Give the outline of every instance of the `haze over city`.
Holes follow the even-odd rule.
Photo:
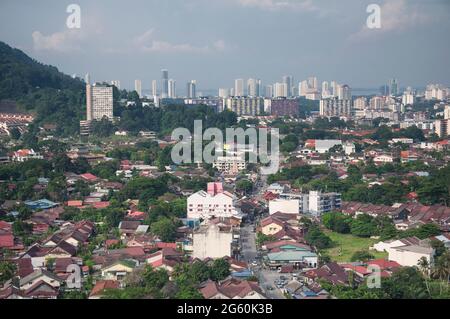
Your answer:
[[[182,85],[193,78],[197,80],[199,90],[215,90],[220,87],[232,87],[236,78],[260,78],[265,85],[280,81],[282,76],[288,74],[300,81],[314,75],[321,81],[335,80],[357,88],[377,88],[392,78],[398,78],[401,86],[425,87],[429,82],[448,84],[449,57],[448,31],[450,24],[450,2],[443,0],[420,1],[416,0],[366,1],[262,0],[208,0],[94,1],[77,0],[81,10],[81,29],[67,29],[66,22],[68,15],[65,8],[74,1],[6,1],[0,3],[0,20],[3,26],[17,26],[0,28],[0,38],[44,63],[55,65],[63,72],[83,77],[88,71],[95,81],[120,80],[123,88],[133,89],[135,79],[141,79],[143,91],[150,90],[152,79],[160,79],[161,69],[168,69],[172,78]],[[367,6],[374,2],[381,6],[382,29],[366,28]]]

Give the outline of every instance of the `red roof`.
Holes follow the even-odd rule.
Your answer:
[[[108,201],[104,201],[100,202],[96,202],[92,203],[92,206],[96,209],[100,209],[107,208],[110,204],[110,202]]]
[[[0,233],[0,248],[9,248],[14,246],[14,236],[10,233]]]
[[[86,174],[82,174],[79,176],[86,180],[91,181],[96,181],[98,178],[94,175],[90,173],[84,173]]]
[[[83,201],[81,200],[70,200],[67,202],[67,206],[72,207],[79,207],[83,206]]]
[[[97,281],[91,292],[90,296],[94,296],[101,295],[105,289],[118,289],[119,287],[119,282],[114,280],[103,280],[101,281]]]

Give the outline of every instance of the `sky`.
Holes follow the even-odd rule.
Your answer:
[[[334,80],[355,88],[377,88],[392,78],[397,78],[401,86],[423,87],[428,83],[439,83],[450,85],[450,0],[169,0],[38,0],[0,0],[0,40],[20,49],[37,60],[57,67],[67,74],[82,76],[89,72],[93,81],[120,80],[122,88],[134,88],[134,79],[140,79],[144,90],[150,90],[152,79],[161,79],[161,68],[169,69],[169,77],[176,80],[178,93],[185,93],[186,82],[195,78],[201,91],[221,87],[233,87],[235,78],[260,78],[264,85],[280,81],[283,75],[290,75],[299,81],[315,75],[321,82]],[[78,4],[81,9],[81,25],[79,29],[69,29],[65,23],[69,15],[66,11],[69,4]],[[378,4],[381,9],[381,29],[368,29],[366,21],[370,14],[366,11],[369,4]]]

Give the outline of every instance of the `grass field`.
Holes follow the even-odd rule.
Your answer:
[[[350,234],[341,234],[334,232],[326,230],[325,232],[332,240],[334,244],[334,247],[323,250],[331,257],[332,261],[341,262],[349,262],[352,256],[356,251],[365,250],[369,250],[370,246],[379,241],[375,239],[357,237]],[[382,253],[374,251],[370,251],[371,254],[375,256],[375,258],[387,258],[387,253]]]

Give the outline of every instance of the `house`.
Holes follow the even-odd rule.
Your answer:
[[[260,221],[260,232],[267,236],[273,235],[277,233],[285,228],[285,222],[271,216],[268,217]]]
[[[90,183],[94,183],[94,182],[98,181],[98,177],[90,173],[86,173],[84,174],[80,174],[80,177],[85,181]]]
[[[23,162],[32,159],[43,159],[43,156],[39,153],[36,152],[32,149],[19,149],[12,154],[11,160],[17,162]]]
[[[320,279],[324,280],[334,285],[349,285],[348,275],[344,268],[334,262],[330,262],[317,269],[310,270],[305,273],[305,277],[310,284]]]
[[[59,289],[56,287],[48,283],[48,282],[44,280],[40,280],[22,292],[23,294],[24,299],[56,299],[59,294]]]
[[[110,280],[121,281],[129,274],[138,266],[138,262],[134,260],[129,259],[125,259],[113,263],[109,265],[102,268],[101,271],[101,275],[103,279]]]
[[[411,245],[417,245],[421,242],[419,238],[415,237],[406,237],[408,238],[397,239],[395,240],[381,241],[375,244],[370,248],[380,252],[388,252],[390,248]]]
[[[133,235],[137,232],[138,227],[141,225],[141,221],[131,221],[125,220],[120,222],[118,227],[121,234],[123,238]]]
[[[229,278],[220,283],[217,283],[213,281],[208,281],[200,288],[200,292],[205,299],[266,299],[266,298],[259,286],[257,282],[247,281],[243,281],[233,278]]]
[[[410,266],[408,267],[416,266],[421,258],[426,258],[429,264],[433,264],[434,260],[434,256],[435,250],[430,247],[421,246],[417,245],[405,245],[407,246],[393,247],[388,250],[389,256],[389,261],[394,261],[403,266]]]
[[[89,299],[101,299],[103,294],[105,290],[110,289],[119,289],[120,285],[121,284],[117,281],[113,280],[99,280],[101,281],[97,281],[91,292],[89,296]]]
[[[23,291],[35,286],[39,282],[43,281],[49,285],[54,288],[59,288],[63,282],[63,280],[51,272],[44,269],[37,269],[30,274],[20,279],[20,289]]]
[[[146,260],[146,263],[150,265],[156,269],[164,269],[171,273],[173,272],[175,266],[183,261],[184,254],[172,248],[167,247],[160,250],[154,253],[149,255]]]

